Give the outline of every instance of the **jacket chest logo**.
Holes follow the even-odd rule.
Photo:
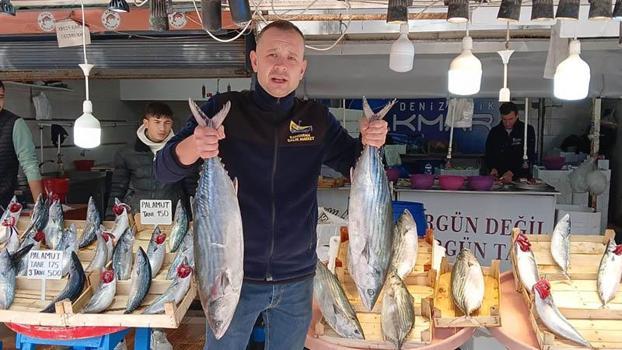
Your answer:
[[[311,142],[315,140],[315,136],[313,134],[313,126],[309,125],[303,126],[301,122],[295,123],[294,121],[290,121],[289,130],[290,135],[287,140],[288,143]]]

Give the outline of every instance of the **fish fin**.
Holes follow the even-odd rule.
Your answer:
[[[210,120],[209,119],[192,99],[193,98],[189,98],[188,100],[191,111],[198,125],[203,127],[207,126],[207,120]],[[116,197],[115,199],[115,203],[117,201]]]
[[[210,120],[210,126],[216,129],[220,127],[223,124],[224,120],[227,116],[231,106],[231,102],[227,101],[224,105],[219,112],[216,113]]]
[[[238,194],[239,183],[237,178],[234,178],[233,180],[233,184],[236,195]]]
[[[13,264],[17,265],[22,258],[33,248],[34,244],[35,243],[31,243],[21,248],[14,252],[11,256],[11,260]]]
[[[365,96],[363,96],[362,101],[362,106],[365,117],[369,120],[371,120],[374,115],[374,113],[370,106],[369,105],[367,100]]]
[[[389,111],[394,105],[396,103],[397,99],[393,99],[393,100],[383,107],[376,115],[379,120],[383,119]]]
[[[361,254],[365,257],[366,261],[369,261],[370,254],[370,250],[368,242],[366,242],[361,252]]]

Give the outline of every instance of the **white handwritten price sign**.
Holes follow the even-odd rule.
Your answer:
[[[41,290],[41,301],[45,302],[45,283],[46,279],[62,279],[63,255],[63,251],[49,250],[31,250],[28,256],[27,277],[31,279],[42,279]]]
[[[154,225],[169,225],[172,223],[172,219],[173,213],[171,200],[140,200],[140,214],[141,224]]]

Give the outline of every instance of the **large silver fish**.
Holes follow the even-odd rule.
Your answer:
[[[610,239],[606,249],[601,259],[597,281],[597,287],[599,296],[603,304],[603,307],[614,298],[619,288],[622,277],[622,244],[616,245],[615,239]]]
[[[171,231],[169,241],[170,252],[176,252],[181,244],[188,230],[188,225],[189,223],[185,208],[182,204],[181,200],[178,200],[174,216],[174,222]]]
[[[98,271],[105,267],[112,255],[112,247],[111,243],[112,239],[110,235],[106,232],[103,232],[98,228],[96,235],[97,242],[95,251],[95,255],[89,264],[86,269],[87,272]]]
[[[214,157],[204,160],[195,197],[193,227],[194,251],[199,297],[209,325],[216,339],[220,339],[228,328],[238,304],[244,275],[243,266],[244,249],[242,221],[237,194],[237,181],[232,182],[219,158]],[[212,118],[208,118],[190,98],[189,103],[192,113],[200,126],[218,128],[223,122],[230,108],[230,101]]]
[[[166,239],[166,234],[162,233],[159,227],[160,226],[156,226],[152,234],[152,236],[148,246],[147,253],[151,269],[152,275],[155,276],[159,273],[163,263],[166,251],[166,247],[165,243]]]
[[[117,280],[114,271],[110,270],[106,270],[100,275],[101,282],[98,288],[82,311],[84,313],[98,313],[107,309],[112,303],[116,294],[116,286]]]
[[[131,275],[131,285],[126,308],[124,312],[126,314],[132,313],[133,311],[139,307],[147,294],[151,286],[152,274],[148,258],[141,246],[137,252]]]
[[[566,214],[556,224],[551,237],[551,243],[550,250],[554,261],[560,268],[565,276],[570,279],[568,274],[570,255],[570,240],[571,228],[570,215]]]
[[[84,248],[90,244],[97,239],[96,232],[99,230],[101,222],[101,218],[94,201],[93,197],[91,196],[88,202],[87,215],[85,225],[79,243],[79,247],[80,249]]]
[[[51,313],[55,312],[55,303],[62,300],[67,299],[71,300],[73,302],[81,295],[86,280],[86,276],[80,261],[76,253],[71,251],[71,265],[69,273],[69,278],[65,287],[57,296],[42,312],[47,313]]]
[[[349,233],[349,265],[351,269],[351,275],[357,287],[363,303],[368,310],[372,310],[382,288],[390,261],[393,227],[393,222],[391,202],[391,194],[387,179],[378,148],[366,145],[361,154],[351,175],[351,182],[348,229]],[[374,113],[368,105],[367,100],[363,97],[363,107],[366,118],[370,121],[382,119],[388,112],[394,104],[395,100],[388,104],[379,113]]]
[[[415,266],[418,252],[418,240],[417,227],[414,218],[408,209],[405,209],[403,213],[400,216],[394,228],[392,248],[392,253],[390,266],[390,270],[396,270],[398,276],[402,279],[409,275]]]
[[[11,306],[15,298],[16,278],[18,263],[23,260],[30,250],[32,249],[33,245],[28,245],[18,250],[15,254],[11,255],[5,248],[0,253],[0,310],[6,310]]]
[[[514,243],[514,253],[520,280],[523,286],[526,290],[531,292],[533,285],[539,280],[539,276],[534,254],[530,247],[532,246],[526,235],[521,233],[517,237]]]
[[[118,240],[114,248],[112,258],[112,265],[118,280],[126,280],[130,278],[132,266],[133,249],[134,241],[134,233],[133,228],[127,227]]]
[[[465,248],[461,250],[452,268],[451,277],[451,285],[452,297],[455,305],[464,313],[467,320],[473,312],[480,308],[483,300],[485,287],[484,277],[482,269],[476,257],[472,254],[470,250]]]
[[[64,277],[69,272],[71,261],[72,252],[77,252],[79,248],[78,247],[77,229],[75,224],[71,224],[69,228],[65,230],[60,242],[57,248],[63,251],[63,261],[62,276]]]
[[[554,303],[553,299],[550,294],[550,283],[546,280],[542,279],[535,284],[533,290],[535,308],[539,318],[545,325],[550,330],[555,334],[561,337],[587,347],[591,347],[590,343],[576,330],[560,312]]]
[[[54,200],[49,208],[48,221],[44,231],[46,244],[49,248],[54,250],[58,249],[59,244],[63,233],[64,227],[64,218],[63,213],[62,206],[59,200]]]
[[[190,267],[194,268],[194,253],[192,232],[192,228],[190,228],[189,231],[176,254],[174,259],[169,268],[166,278],[168,280],[174,279],[177,274],[178,267],[179,267],[185,259]]]
[[[381,319],[382,332],[385,340],[389,341],[395,345],[397,350],[401,349],[405,339],[408,335],[413,327],[415,318],[414,311],[414,299],[407,289],[401,278],[393,271],[388,275],[385,287],[382,304]]]
[[[164,293],[154,300],[144,311],[145,314],[156,314],[164,312],[164,305],[169,302],[173,302],[176,306],[183,299],[190,287],[192,279],[192,269],[185,259],[182,264],[178,267],[176,279],[171,284]]]
[[[356,314],[338,280],[323,263],[318,260],[316,264],[316,271],[313,288],[314,292],[314,298],[319,304],[320,309],[324,318],[333,330],[342,337],[356,339],[364,339],[364,333]]]
[[[126,230],[130,225],[130,208],[128,204],[122,203],[118,198],[114,198],[115,203],[113,206],[112,210],[115,215],[115,221],[111,233],[115,237],[120,237]]]

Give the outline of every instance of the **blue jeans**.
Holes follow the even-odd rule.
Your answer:
[[[221,339],[216,340],[208,324],[204,350],[242,350],[246,349],[253,327],[259,315],[262,314],[265,326],[265,350],[302,350],[311,319],[312,312],[313,278],[310,277],[300,281],[280,284],[273,284],[243,283],[240,298],[234,316],[228,329]]]

